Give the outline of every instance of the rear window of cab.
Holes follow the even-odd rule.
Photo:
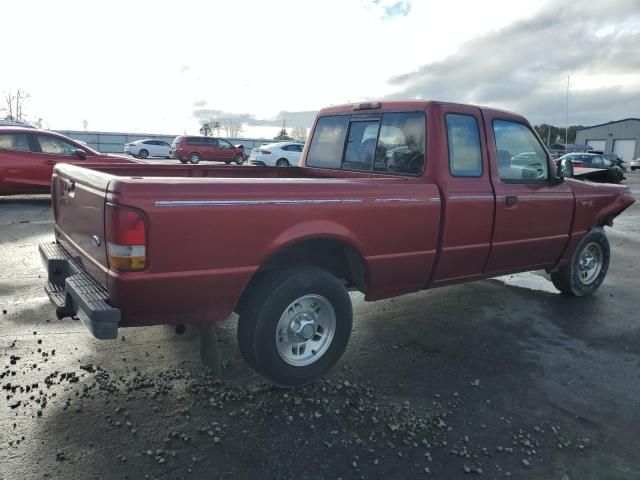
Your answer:
[[[415,176],[423,173],[425,165],[426,139],[426,114],[422,112],[407,111],[376,114],[330,115],[319,118],[314,131],[306,161],[306,165],[310,167]]]

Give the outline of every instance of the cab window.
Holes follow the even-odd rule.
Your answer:
[[[350,125],[347,143],[342,164],[342,169],[353,170],[362,170],[369,171],[371,170],[377,138],[379,126],[379,119],[363,120],[352,121]]]
[[[497,155],[499,177],[506,181],[541,181],[548,179],[548,166],[547,155],[539,142],[530,129],[521,123],[503,120],[494,120],[493,126]]]
[[[234,147],[227,141],[222,139],[218,139],[218,147],[226,149],[230,149]]]
[[[466,177],[477,177],[481,176],[483,171],[481,150],[479,132],[477,121],[475,117],[470,115],[456,114],[446,114],[445,118],[446,120],[449,155],[449,165],[450,171],[453,176]]]
[[[390,112],[381,114],[362,114],[325,116],[318,119],[310,144],[306,162],[307,166],[314,167],[407,175],[419,175],[424,171],[426,139],[426,117],[424,112]]]
[[[426,133],[425,113],[421,112],[401,112],[397,113],[383,113],[379,137],[375,152],[375,160],[374,171],[384,173],[411,175],[419,175],[423,172],[425,163]]]
[[[333,169],[340,169],[343,149],[349,122],[349,115],[341,116],[325,116],[318,119],[314,132],[308,155],[307,162],[308,166]]]

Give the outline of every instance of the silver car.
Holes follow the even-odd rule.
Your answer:
[[[634,160],[632,160],[629,164],[630,169],[633,171],[637,170],[635,169],[640,169],[640,157],[639,157]]]

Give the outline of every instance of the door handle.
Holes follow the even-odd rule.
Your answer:
[[[509,207],[516,205],[518,201],[518,197],[516,196],[506,196],[504,202],[505,200],[505,205]]]

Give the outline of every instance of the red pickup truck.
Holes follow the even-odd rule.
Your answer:
[[[530,124],[521,116],[500,110],[432,101],[376,102],[330,107],[319,112],[298,168],[155,165],[110,165],[90,170],[72,165],[56,165],[52,183],[56,243],[39,247],[49,273],[46,288],[60,317],[78,315],[97,338],[115,338],[120,327],[166,324],[212,324],[238,313],[238,344],[246,361],[276,385],[303,385],[322,375],[336,362],[347,345],[353,320],[349,289],[361,290],[368,302],[425,289],[515,272],[544,269],[550,272],[555,286],[565,295],[590,295],[602,284],[609,265],[610,248],[603,228],[634,201],[627,186],[588,183],[564,178],[565,163],[556,168]]]

